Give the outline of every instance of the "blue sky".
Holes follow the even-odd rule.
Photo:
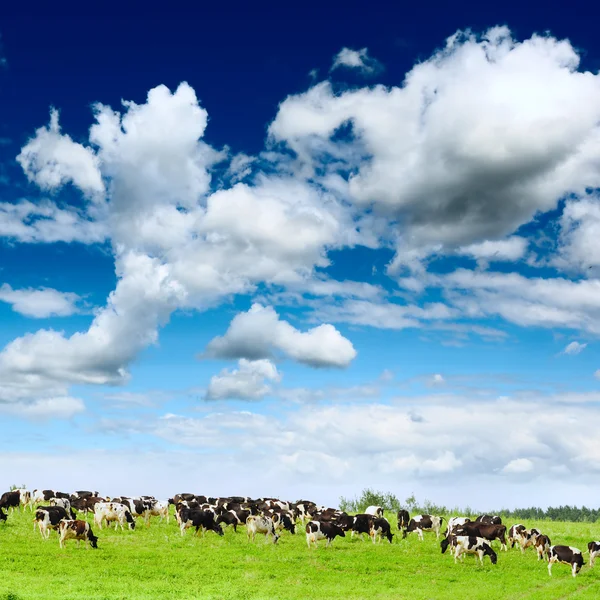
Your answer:
[[[0,423],[5,485],[25,483],[29,488],[100,489],[109,494],[170,494],[181,492],[310,498],[329,505],[368,486],[449,504],[482,507],[592,502],[600,473],[600,365],[596,351],[600,325],[600,47],[591,21],[574,9],[568,13],[517,5],[398,9],[394,15],[372,3],[368,14],[332,2],[325,7],[211,7],[166,17],[151,10],[88,15],[66,8],[6,14],[1,24],[0,100],[5,118],[0,121]]]

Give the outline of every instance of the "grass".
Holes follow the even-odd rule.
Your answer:
[[[392,545],[385,541],[375,546],[368,540],[337,538],[331,546],[308,551],[302,527],[294,537],[285,531],[277,546],[257,538],[255,543],[247,543],[244,527],[235,534],[229,527],[222,539],[211,532],[197,539],[190,530],[182,538],[173,518],[169,525],[154,520],[148,530],[140,523],[135,531],[93,530],[100,537],[98,550],[78,548],[74,541],[68,541],[66,550],[59,549],[57,534],[52,532],[48,541],[42,540],[39,532],[33,532],[32,512],[12,513],[8,522],[0,525],[0,600],[55,600],[84,598],[88,600],[183,599],[253,600],[342,598],[346,600],[387,598],[418,600],[445,598],[473,600],[494,598],[539,600],[600,598],[600,562],[593,570],[586,565],[575,579],[567,565],[554,565],[552,579],[548,576],[546,562],[538,562],[534,551],[529,549],[523,557],[518,550],[499,552],[498,564],[494,566],[486,559],[482,568],[471,555],[466,557],[463,564],[455,564],[450,556],[442,555],[433,534],[426,534],[422,544],[413,533],[405,541],[395,537]],[[549,522],[523,522],[527,526],[536,526],[551,537],[553,543],[572,545],[584,550],[588,541],[600,539],[600,524]]]

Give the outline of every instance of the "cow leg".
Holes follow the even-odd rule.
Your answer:
[[[424,541],[423,530],[421,529],[417,529],[417,531],[420,541]]]
[[[572,565],[572,576],[575,577],[576,577],[577,571],[577,565],[578,564],[574,563]]]
[[[549,576],[552,576],[552,561],[549,561],[548,566],[548,570]]]

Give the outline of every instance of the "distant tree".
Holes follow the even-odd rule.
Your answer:
[[[24,484],[20,486],[14,484],[9,487],[10,491],[13,491],[17,489],[26,489],[26,485]]]
[[[397,497],[391,492],[387,492],[377,491],[366,487],[359,496],[353,499],[350,498],[340,497],[339,504],[340,509],[347,512],[362,513],[370,505],[381,506],[384,510],[393,511],[399,510],[401,504]]]

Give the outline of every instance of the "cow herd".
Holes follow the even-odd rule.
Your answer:
[[[239,526],[245,526],[248,541],[254,541],[258,533],[276,544],[284,531],[295,534],[298,522],[302,523],[309,549],[325,539],[327,547],[338,537],[367,535],[374,543],[385,539],[391,544],[395,536],[381,506],[369,506],[364,513],[352,515],[305,500],[290,502],[272,498],[253,499],[246,497],[213,498],[189,493],[178,494],[163,502],[151,496],[105,498],[95,491],[77,491],[71,494],[52,490],[37,490],[15,489],[0,496],[0,522],[7,520],[7,512],[29,508],[34,515],[34,532],[37,526],[43,539],[48,539],[52,530],[57,531],[61,549],[69,539],[87,542],[93,548],[98,548],[98,540],[87,517],[92,517],[94,529],[99,530],[114,523],[115,528],[135,530],[138,518],[149,528],[151,516],[170,522],[169,506],[174,505],[177,524],[182,537],[190,527],[203,535],[210,530],[220,536],[224,535],[223,527],[232,527],[235,533]],[[474,554],[482,565],[486,555],[494,565],[498,563],[498,555],[491,545],[496,540],[504,551],[517,546],[523,554],[530,547],[535,549],[538,559],[547,561],[549,576],[554,563],[569,564],[574,578],[584,565],[583,554],[579,549],[564,545],[552,545],[549,537],[535,528],[528,529],[520,523],[507,529],[499,516],[481,515],[474,520],[466,517],[448,518],[440,545],[442,554],[450,550],[455,562],[463,560],[465,554]],[[414,532],[422,542],[425,532],[433,532],[439,541],[445,517],[431,515],[410,515],[405,509],[397,512],[397,527],[403,538]],[[600,554],[600,541],[590,541],[587,550],[591,568]]]

